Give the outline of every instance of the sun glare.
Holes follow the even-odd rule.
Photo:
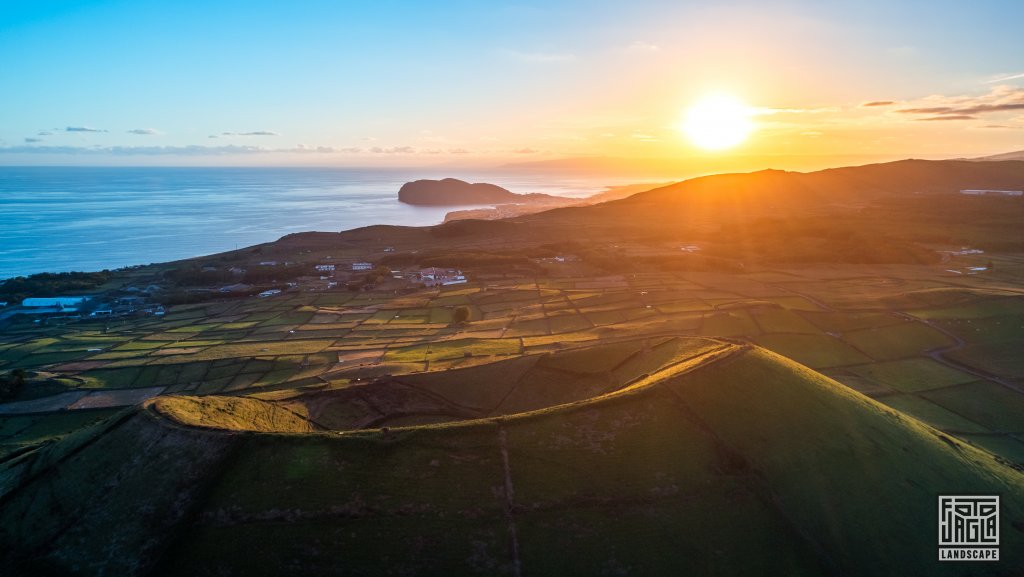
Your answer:
[[[738,145],[747,138],[754,128],[752,118],[754,110],[734,96],[724,93],[714,93],[703,97],[689,108],[681,125],[681,129],[692,143],[701,148],[708,150],[722,150]]]

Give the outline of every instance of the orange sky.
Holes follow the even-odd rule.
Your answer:
[[[1024,42],[1019,30],[1024,4],[979,0],[968,6],[954,1],[825,3],[802,0],[696,3],[653,0],[605,4],[571,0],[514,3],[410,2],[357,7],[326,2],[295,6],[265,0],[218,0],[193,6],[140,1],[27,3],[0,16],[0,51],[20,55],[1,68],[0,164],[307,165],[336,166],[493,166],[507,163],[593,156],[645,159],[647,164],[695,164],[716,169],[807,168],[909,157],[938,158],[985,155],[1024,149]],[[688,107],[708,92],[729,92],[754,107],[756,130],[740,146],[710,155],[681,136],[677,126]]]

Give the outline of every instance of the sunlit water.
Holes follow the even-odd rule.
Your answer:
[[[484,181],[502,185],[516,193],[541,192],[565,196],[582,196],[601,191],[605,185],[618,183],[578,178],[492,173],[422,170],[288,168],[170,168],[0,167],[0,279],[45,271],[96,270],[200,256],[274,240],[286,234],[303,231],[339,231],[372,224],[427,225],[440,223],[451,207],[415,207],[397,202],[397,191],[404,182],[421,178],[456,177],[476,182]]]

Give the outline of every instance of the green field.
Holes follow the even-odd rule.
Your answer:
[[[401,285],[362,290],[294,288],[271,298],[235,298],[168,307],[166,316],[35,323],[19,316],[0,327],[0,377],[23,369],[25,381],[0,404],[0,573],[16,575],[683,575],[1013,575],[1024,559],[1024,317],[1024,255],[989,251],[997,268],[973,276],[948,271],[971,263],[953,254],[948,261],[871,262],[873,231],[857,239],[851,263],[814,260],[817,244],[843,248],[845,230],[831,231],[813,214],[772,224],[825,236],[772,242],[770,228],[757,242],[734,236],[733,213],[708,215],[699,204],[676,207],[679,227],[658,228],[656,218],[629,224],[617,218],[572,230],[583,240],[558,245],[549,235],[555,224],[509,240],[495,231],[531,225],[536,215],[503,223],[473,222],[485,232],[446,236],[413,227],[300,236],[265,245],[267,259],[361,258],[363,247],[406,238],[401,257],[494,259],[520,264],[466,269],[473,282],[452,288]],[[941,564],[935,561],[934,497],[946,493],[1002,495],[1002,564]],[[580,252],[573,265],[550,262],[550,252]],[[1013,241],[1013,212],[1007,208],[1003,242]],[[158,283],[162,272],[139,269],[131,274]],[[680,255],[679,245],[700,244],[701,255]],[[454,322],[457,307],[470,311],[466,322]],[[571,221],[576,208],[555,214]]]

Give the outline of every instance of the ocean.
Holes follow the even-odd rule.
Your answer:
[[[397,202],[397,191],[403,183],[414,179],[453,177],[475,182],[492,182],[518,193],[538,192],[571,197],[586,196],[618,183],[569,176],[447,171],[432,169],[277,168],[37,167],[0,167],[0,279],[42,272],[91,271],[174,260],[225,251],[274,240],[291,233],[305,231],[340,231],[373,224],[414,225],[437,225],[453,207],[415,207]]]

